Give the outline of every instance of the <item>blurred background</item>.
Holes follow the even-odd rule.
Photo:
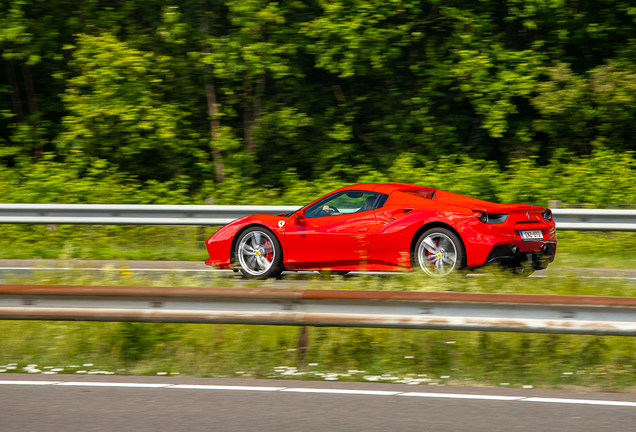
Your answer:
[[[494,201],[544,205],[558,199],[563,207],[628,208],[636,204],[636,7],[631,0],[422,0],[291,0],[280,2],[240,0],[0,0],[0,203],[247,204],[302,205],[335,188],[356,182],[389,181],[416,183]],[[486,382],[492,385],[583,385],[610,389],[636,386],[636,343],[627,338],[469,333],[318,329],[312,332],[306,360],[324,372],[368,370],[371,381],[417,373],[421,382]],[[214,374],[277,377],[295,374],[299,343],[295,329],[230,326],[166,326],[150,324],[2,322],[2,373],[36,361],[46,367],[89,361],[112,372]],[[0,258],[24,258],[201,261],[207,258],[203,243],[214,229],[153,227],[1,225]],[[568,277],[511,282],[484,278],[456,279],[434,286],[419,279],[330,279],[317,281],[318,286],[355,289],[424,289],[446,291],[635,295],[633,280],[577,280],[579,266],[633,269],[636,238],[633,233],[560,233],[556,266],[571,271]],[[114,284],[209,286],[220,281],[170,276],[148,279],[123,270],[106,280],[102,275],[71,273],[10,279],[15,283]]]
[[[124,1],[0,0],[0,94],[0,202],[67,203],[132,203],[301,204],[334,187],[358,181],[408,181],[503,202],[517,201],[546,205],[550,199],[605,208],[634,202],[634,125],[636,118],[636,5],[622,0],[511,0],[506,2],[393,0],[272,2],[237,0]]]
[[[239,0],[122,1],[0,0],[0,203],[258,204],[301,205],[335,188],[355,182],[390,181],[417,183],[494,201],[545,205],[556,199],[564,206],[629,208],[636,200],[635,141],[632,129],[636,121],[636,6],[625,0],[511,0],[506,2],[381,0],[272,2]],[[2,258],[113,258],[205,259],[202,242],[212,231],[152,228],[9,226],[0,226]],[[613,254],[629,253],[633,238],[621,233]],[[130,252],[116,244],[143,237],[142,252]],[[612,242],[612,233],[589,237],[590,245],[600,238]],[[185,250],[196,242],[197,251]]]

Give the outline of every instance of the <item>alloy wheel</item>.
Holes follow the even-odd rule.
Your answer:
[[[420,244],[417,253],[418,263],[425,272],[431,276],[438,277],[444,277],[451,273],[457,265],[458,257],[458,252],[457,247],[451,238],[444,233],[434,232],[426,236]]]
[[[272,240],[268,234],[261,231],[256,230],[248,233],[241,239],[238,248],[238,259],[241,266],[244,270],[252,276],[260,276],[265,274],[272,266],[276,259],[276,249]]]

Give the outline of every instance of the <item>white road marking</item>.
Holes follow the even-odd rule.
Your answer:
[[[627,280],[636,280],[636,278],[632,277],[620,276],[575,276],[579,279],[606,279]]]
[[[141,388],[163,388],[171,386],[171,384],[140,383],[129,383],[107,382],[62,382],[56,385],[65,386],[78,386],[101,387],[118,387]]]
[[[207,269],[177,269],[137,268],[78,268],[58,267],[54,268],[38,267],[0,267],[0,271],[11,270],[20,270],[24,271],[37,270],[51,271],[58,270],[93,271],[114,271],[119,272],[123,271],[132,272],[188,272],[211,273],[235,273],[231,270]],[[351,271],[351,275],[383,276],[388,275],[401,275],[408,274],[411,272],[371,271],[367,272],[363,271]],[[587,276],[577,275],[576,279],[604,279],[627,280],[636,280],[636,277],[620,276]],[[535,275],[528,276],[532,278],[565,278],[568,276],[562,275],[549,276],[547,275]],[[466,277],[486,277],[493,275],[486,273],[468,273]],[[295,273],[305,275],[317,273],[313,271],[300,271],[298,272],[283,272],[287,274]]]
[[[7,380],[0,380],[0,385],[51,385],[58,384],[61,382],[57,381],[29,381]]]
[[[173,385],[166,388],[175,389],[190,389],[213,390],[231,390],[254,391],[279,391],[285,389],[281,387],[268,387],[246,386],[235,386],[213,385]]]
[[[371,395],[388,396],[400,394],[401,392],[384,391],[364,390],[355,390],[333,389],[307,388],[287,388],[280,391],[287,392],[310,393],[339,394],[352,394]]]
[[[208,385],[179,385],[152,383],[130,383],[92,382],[88,381],[76,382],[44,381],[34,380],[30,381],[24,380],[0,380],[0,385],[55,386],[113,387],[134,388],[186,389],[215,390],[231,390],[252,391],[310,393],[356,395],[402,396],[434,398],[502,401],[517,402],[534,402],[568,404],[631,407],[636,407],[636,402],[580,399],[552,398],[492,395],[415,392],[405,392],[341,389],[295,388],[250,386]]]
[[[41,267],[37,268],[33,267],[0,267],[0,271],[5,270],[50,270],[48,271],[57,270],[66,270],[89,271],[126,271],[133,272],[131,271],[158,272],[204,272],[227,273],[233,273],[233,270],[221,270],[199,269],[142,269],[144,268],[136,269],[132,269],[128,268],[124,269],[120,268],[45,268]]]
[[[199,272],[222,273],[234,273],[233,270],[209,269],[170,269],[148,268],[129,268],[123,269],[119,267],[99,268],[85,267],[87,268],[79,267],[70,268],[68,267],[57,267],[53,268],[43,267],[0,267],[0,271],[5,270],[52,270],[103,271],[111,271],[150,272]],[[350,274],[369,275],[373,276],[394,275],[407,274],[407,272],[375,271],[371,271],[367,272],[363,271],[351,271]],[[285,272],[285,274],[289,274],[294,273],[306,275],[317,274],[317,271],[300,271],[296,272]]]
[[[617,401],[595,400],[573,399],[547,398],[533,397],[535,398],[523,398],[522,401],[527,402],[536,402],[553,403],[576,404],[596,405],[617,406],[623,406],[636,407],[636,402]]]
[[[507,396],[488,395],[468,394],[458,394],[432,393],[410,392],[405,393],[400,393],[399,396],[425,397],[434,398],[442,398],[465,399],[494,400],[509,401],[515,401],[519,400],[524,399],[523,397]]]

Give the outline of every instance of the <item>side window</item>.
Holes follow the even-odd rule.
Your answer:
[[[343,191],[327,197],[307,209],[306,214],[307,218],[330,216],[356,213],[375,209],[381,194],[364,191]]]
[[[383,207],[389,197],[390,196],[385,194],[381,194],[376,202],[376,203],[374,208],[377,209]]]

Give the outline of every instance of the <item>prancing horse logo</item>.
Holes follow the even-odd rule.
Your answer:
[[[527,211],[526,214],[527,219],[529,219],[529,214]]]
[[[286,221],[281,220],[277,222],[279,223],[278,224],[279,228],[282,228],[284,226],[285,222]]]

